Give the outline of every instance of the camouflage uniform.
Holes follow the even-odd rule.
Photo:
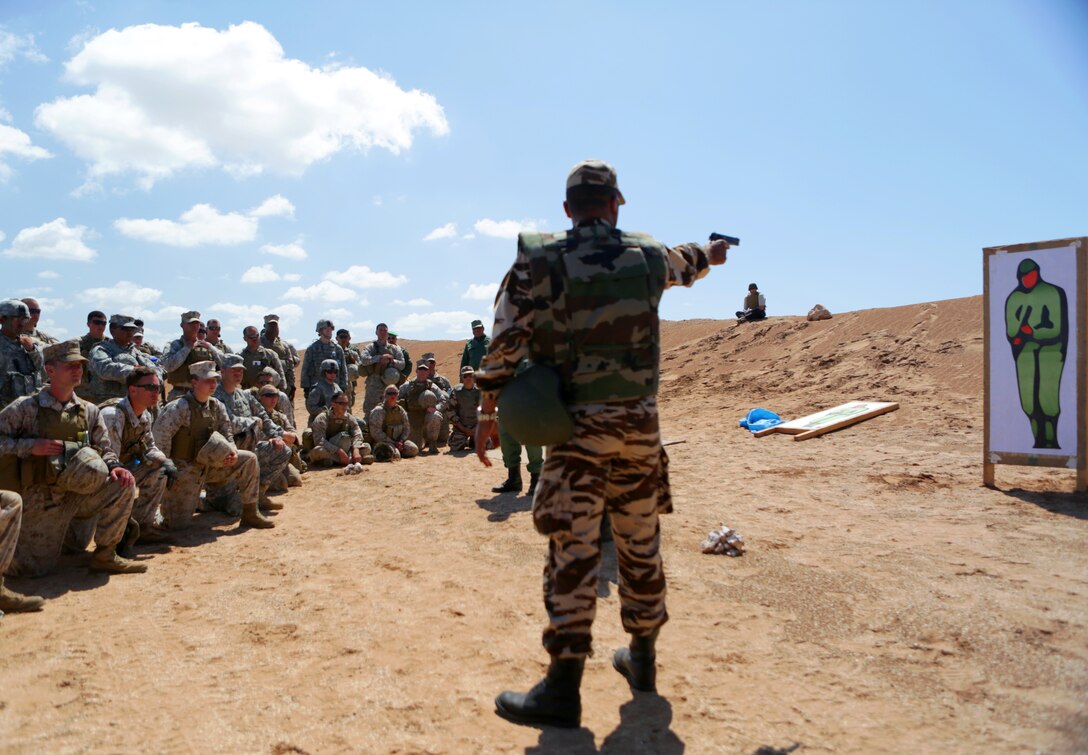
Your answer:
[[[212,342],[209,337],[208,342],[222,353],[225,354],[237,353],[224,341],[220,338],[218,341]]]
[[[91,379],[90,360],[90,352],[97,345],[105,342],[107,338],[96,338],[87,333],[82,336],[79,340],[81,354],[88,362],[84,370],[83,382],[76,389],[76,393],[79,397],[91,401],[95,400],[91,397],[90,386]]]
[[[357,419],[349,413],[339,420],[334,416],[330,408],[317,415],[312,424],[312,432],[313,448],[310,452],[310,459],[313,463],[334,465],[339,462],[338,450],[344,450],[350,457],[353,449],[358,451],[361,456],[365,457],[371,455],[371,445],[365,441],[367,433],[366,421]]]
[[[5,407],[19,397],[35,394],[42,386],[43,357],[41,349],[37,347],[28,352],[23,348],[18,339],[12,339],[0,333],[0,408]]]
[[[49,345],[59,343],[58,339],[43,332],[36,328],[32,328],[27,334],[32,338],[44,345]]]
[[[283,429],[273,421],[255,396],[249,391],[239,387],[229,394],[220,383],[213,395],[224,406],[231,421],[234,441],[239,450],[251,451],[256,454],[260,470],[260,495],[264,495],[271,482],[282,474],[292,455],[291,447],[276,448],[270,441],[274,438],[282,438]]]
[[[709,272],[709,259],[700,244],[686,244],[670,250],[646,235],[624,233],[598,218],[561,234],[521,234],[517,259],[499,288],[491,346],[476,380],[484,392],[499,391],[526,355],[535,362],[555,365],[563,377],[565,397],[575,423],[572,439],[549,449],[533,504],[534,525],[551,540],[544,575],[544,592],[549,621],[542,643],[555,659],[582,658],[591,652],[591,627],[595,615],[600,554],[600,524],[606,508],[610,514],[620,567],[621,618],[626,632],[637,637],[651,636],[667,620],[658,513],[671,510],[666,461],[659,434],[656,395],[658,370],[657,301],[665,287],[689,285]]]
[[[284,382],[283,389],[290,395],[294,394],[296,383],[295,367],[298,363],[297,353],[294,348],[279,338],[270,339],[262,329],[260,337],[260,345],[274,352],[280,360]]]
[[[88,399],[98,405],[111,398],[118,398],[127,396],[126,380],[136,367],[141,366],[149,368],[159,373],[159,368],[148,356],[140,351],[132,343],[125,347],[120,346],[115,340],[108,339],[92,348],[89,364],[85,367],[91,374]]]
[[[213,361],[217,366],[222,366],[223,352],[213,347],[208,348],[191,346],[182,338],[172,341],[164,355],[159,358],[158,364],[166,374],[166,379],[171,383],[171,389],[167,397],[167,401],[173,401],[187,393],[190,385],[189,365],[203,361]]]
[[[311,388],[305,402],[308,413],[308,426],[312,427],[315,418],[330,406],[334,397],[343,392],[337,383],[328,381],[323,376],[318,383]]]
[[[403,408],[398,404],[387,410],[384,402],[372,410],[369,415],[368,428],[375,456],[381,458],[378,452],[379,446],[386,446],[392,458],[412,458],[419,454],[419,447],[409,439],[409,422],[407,414]],[[394,446],[398,442],[403,442],[403,450],[399,450]]]
[[[198,421],[210,423],[211,430],[217,431],[233,445],[233,431],[230,418],[223,403],[212,397],[202,406],[190,393],[164,406],[152,426],[156,443],[162,452],[174,461],[179,471],[176,481],[164,494],[161,507],[165,528],[178,529],[188,525],[199,504],[201,489],[206,486],[221,487],[233,482],[244,505],[257,506],[259,500],[260,470],[256,455],[248,451],[238,450],[238,459],[233,467],[222,466],[208,469],[194,461],[203,439],[197,437],[193,448],[179,452],[174,450],[174,442],[180,432],[188,432],[193,425],[190,401],[204,415]]]
[[[409,420],[411,441],[420,447],[437,445],[441,431],[447,394],[429,379],[425,382],[414,380],[401,386],[399,390],[399,403],[405,409]],[[421,402],[421,395],[429,389],[439,399],[434,412],[428,412]]]
[[[18,487],[23,499],[22,527],[11,570],[14,575],[41,576],[55,569],[66,534],[73,519],[96,519],[95,543],[101,547],[115,547],[123,537],[136,493],[136,487],[124,488],[110,478],[95,492],[88,494],[65,492],[55,486],[55,475],[47,457],[34,457],[31,452],[36,441],[46,435],[77,442],[76,432],[86,433],[85,438],[111,470],[120,465],[98,407],[74,396],[62,405],[46,387],[34,395],[20,398],[0,412],[0,463],[5,469],[0,474],[0,487]],[[42,421],[63,423],[70,438],[56,432],[44,433],[39,429]],[[9,474],[19,468],[20,482],[13,486]]]
[[[480,403],[481,390],[477,387],[467,388],[460,382],[452,391],[446,406],[446,415],[447,421],[457,420],[474,433],[477,423],[477,410]],[[470,441],[474,439],[472,435],[467,435],[454,426],[450,431],[449,440],[450,451],[457,451],[464,450]]]
[[[382,344],[377,341],[372,341],[362,350],[360,361],[360,374],[366,374],[363,407],[364,413],[368,416],[372,409],[382,403],[383,392],[386,386],[383,380],[382,374],[385,370],[380,365],[380,357],[387,353],[393,355],[393,361],[389,364],[399,371],[403,371],[406,363],[402,348],[393,344]]]
[[[278,387],[283,386],[286,382],[284,368],[280,359],[274,351],[266,347],[258,346],[257,350],[251,350],[248,346],[239,353],[243,360],[244,373],[241,386],[246,389],[252,388],[258,385],[257,377],[265,367],[270,367],[276,371],[278,377],[274,384]]]
[[[353,344],[349,344],[345,349],[345,359],[349,373],[348,376],[348,386],[349,410],[353,409],[356,399],[357,386],[358,378],[361,372],[361,364],[362,354],[359,348]]]
[[[331,359],[337,362],[338,368],[337,383],[342,391],[347,392],[347,369],[345,360],[344,351],[338,344],[331,340],[327,342],[318,338],[307,347],[299,377],[299,384],[304,389],[311,389],[320,383],[323,377],[320,373],[320,365],[326,359]]]
[[[22,499],[18,494],[10,491],[0,490],[0,579],[6,573],[14,555],[19,535],[22,516]]]
[[[292,453],[280,479],[272,478],[269,492],[281,492],[290,487],[300,487],[302,483],[301,474],[305,467],[299,454],[302,447],[300,438],[295,426],[293,419],[278,409],[268,413],[270,418],[286,432],[295,433],[296,437],[295,443],[290,447]],[[286,394],[280,391],[280,396],[286,398]]]
[[[439,410],[443,413],[443,418],[439,426],[439,433],[437,441],[439,447],[445,446],[448,442],[450,429],[449,424],[445,416],[444,405],[453,389],[452,385],[446,377],[436,373],[433,369],[429,379],[439,387],[441,388],[445,395],[442,408]]]

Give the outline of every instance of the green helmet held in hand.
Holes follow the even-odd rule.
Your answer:
[[[532,363],[528,368],[516,375],[502,390],[498,399],[499,421],[503,430],[523,445],[554,446],[565,442],[573,436],[573,422],[561,395],[561,380],[555,370],[547,366]]]

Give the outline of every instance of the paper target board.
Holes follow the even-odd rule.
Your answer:
[[[994,485],[994,464],[1006,464],[1059,467],[1077,470],[1077,490],[1088,489],[1088,464],[1086,460],[1088,433],[1088,404],[1086,400],[1088,360],[1088,238],[1073,238],[984,249],[984,404],[984,483]]]
[[[898,409],[900,404],[894,402],[852,401],[841,405],[777,425],[755,433],[756,437],[777,433],[791,434],[798,441],[825,434]]]

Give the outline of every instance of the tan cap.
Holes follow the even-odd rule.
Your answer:
[[[428,352],[421,355],[421,359],[427,361],[436,361],[434,352]]]
[[[201,322],[201,314],[197,311],[186,311],[181,316],[181,324],[187,324],[193,322]]]
[[[52,344],[44,348],[43,353],[43,361],[47,364],[51,364],[60,362],[67,363],[79,361],[87,363],[87,359],[80,353],[80,343],[77,339],[70,340]]]
[[[263,319],[264,324],[267,324],[271,322],[277,322],[278,324],[280,317],[276,314],[266,314]]]
[[[475,372],[474,368],[470,365],[466,365],[460,369],[460,375],[463,377],[469,375],[473,375],[474,377]]]
[[[212,361],[202,361],[189,364],[189,371],[192,377],[203,379],[216,378],[220,378],[221,374],[217,369],[217,365]]]
[[[625,200],[618,187],[615,169],[608,163],[598,160],[585,160],[575,164],[568,175],[566,186],[568,190],[577,186],[604,186],[615,190],[620,204],[625,204]]]

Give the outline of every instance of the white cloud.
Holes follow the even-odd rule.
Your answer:
[[[348,324],[345,327],[352,331],[353,337],[358,337],[362,334],[368,335],[374,332],[377,324],[371,320],[364,320],[362,321],[355,321]]]
[[[433,96],[422,91],[401,89],[391,77],[359,66],[329,65],[319,69],[287,56],[277,39],[259,23],[245,22],[220,31],[191,22],[178,26],[147,24],[109,30],[88,40],[79,52],[66,63],[66,78],[71,84],[95,89],[93,93],[59,98],[36,108],[36,124],[54,135],[87,162],[89,187],[112,175],[133,174],[144,188],[183,169],[218,166],[238,177],[267,171],[298,176],[314,163],[347,149],[364,152],[377,146],[397,154],[411,147],[416,132],[424,129],[441,136],[449,131],[443,110]]]
[[[499,286],[496,282],[491,284],[470,284],[466,290],[462,295],[461,299],[477,300],[493,302],[497,293]]]
[[[430,306],[432,303],[428,300],[424,298],[414,298],[407,301],[398,299],[393,301],[393,305],[404,306],[421,307]]]
[[[270,264],[259,266],[254,266],[247,269],[243,274],[241,278],[241,283],[261,283],[272,282],[280,280],[280,275],[272,268],[274,267]]]
[[[38,273],[37,277],[44,279],[55,279],[60,278],[60,274],[54,271],[50,270],[43,270]],[[0,234],[0,240],[2,240],[2,234]]]
[[[542,221],[526,220],[519,221],[511,220],[504,220],[498,221],[485,218],[474,223],[474,229],[480,234],[491,237],[507,239],[514,239],[522,232],[535,232]]]
[[[308,287],[293,286],[284,294],[283,298],[327,302],[341,302],[354,299],[357,295],[353,290],[340,286],[333,282],[326,280]]]
[[[343,320],[352,316],[352,311],[344,308],[334,308],[325,311],[325,316],[329,318]]]
[[[431,241],[455,237],[458,233],[456,223],[450,222],[431,231],[422,239],[425,241]]]
[[[294,218],[295,212],[295,206],[286,198],[278,194],[267,199],[259,206],[248,213],[253,217],[264,217],[281,216],[289,218]]]
[[[361,288],[393,288],[398,287],[408,282],[408,277],[401,275],[395,275],[389,272],[373,271],[368,266],[354,265],[341,272],[334,271],[328,272],[322,277],[327,281],[332,281],[339,284]]]
[[[112,312],[120,311],[135,316],[134,310],[140,309],[144,310],[157,302],[163,293],[159,289],[143,287],[131,281],[121,280],[112,286],[86,289],[77,295],[80,300],[104,309],[108,307]]]
[[[84,238],[89,236],[86,226],[69,226],[65,218],[61,217],[40,226],[21,229],[11,243],[10,247],[3,252],[4,256],[27,258],[50,259],[72,261],[89,261],[97,257],[97,252],[84,244]]]
[[[218,317],[230,330],[239,332],[245,327],[252,325],[259,328],[263,327],[263,319],[264,315],[274,312],[281,317],[281,322],[292,321],[300,319],[304,313],[299,305],[289,303],[271,307],[260,304],[243,305],[232,303],[220,302],[212,305],[207,310],[206,317]]]
[[[282,275],[282,280],[290,282],[295,282],[301,280],[301,275],[297,273],[287,273]]]
[[[5,233],[2,231],[0,231],[0,242],[2,242],[6,237]]]
[[[23,57],[34,62],[45,62],[49,59],[37,49],[33,35],[29,34],[20,36],[10,32],[0,27],[0,69],[17,57]]]
[[[468,241],[468,240],[472,240],[476,238],[476,234],[474,233],[467,233],[462,236],[462,239]]]
[[[16,128],[0,123],[0,183],[4,183],[11,177],[13,170],[7,162],[5,157],[9,155],[28,160],[34,160],[52,157],[51,153],[44,149],[32,144],[29,135]]]
[[[221,213],[215,207],[203,203],[195,205],[181,215],[180,222],[163,219],[138,219],[120,218],[114,224],[115,228],[124,235],[145,241],[180,247],[193,247],[203,245],[235,245],[252,241],[257,235],[260,217],[285,213],[284,203],[293,210],[293,206],[280,195],[276,195],[248,214],[235,212]]]
[[[467,324],[476,319],[486,319],[475,313],[464,311],[440,311],[427,313],[414,313],[404,316],[391,325],[391,329],[397,332],[402,336],[410,333],[425,337],[429,335],[455,335],[459,337],[464,334]]]
[[[43,332],[58,339],[63,339],[67,336],[69,331],[54,320],[42,316],[37,327]]]
[[[305,260],[308,256],[306,251],[301,245],[302,240],[298,239],[294,242],[282,245],[265,244],[259,249],[263,253],[270,254],[295,260]]]

